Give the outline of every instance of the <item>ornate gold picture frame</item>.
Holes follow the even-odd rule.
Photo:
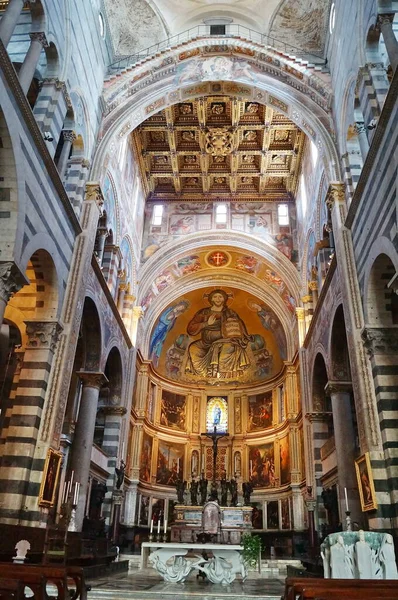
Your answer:
[[[377,509],[377,504],[371,468],[369,453],[367,452],[363,455],[355,460],[355,464],[357,479],[362,511],[368,511]]]
[[[53,507],[55,500],[55,496],[58,483],[62,457],[62,453],[56,451],[49,447],[47,454],[43,474],[39,495],[39,506]]]

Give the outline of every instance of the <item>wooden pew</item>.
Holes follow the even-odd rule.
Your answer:
[[[284,600],[364,600],[367,598],[374,600],[398,600],[398,580],[380,580],[336,579],[298,578],[286,578]]]
[[[24,597],[24,586],[22,582],[17,580],[11,579],[0,579],[0,600],[22,600]]]
[[[2,579],[11,579],[23,582],[24,585],[28,585],[33,591],[35,596],[35,600],[42,598],[47,599],[46,584],[53,584],[57,589],[57,596],[58,600],[87,600],[87,588],[85,584],[83,570],[81,567],[71,566],[62,567],[60,566],[15,564],[11,563],[0,563],[0,588]],[[68,584],[68,580],[73,580],[75,589],[72,595],[69,593]]]

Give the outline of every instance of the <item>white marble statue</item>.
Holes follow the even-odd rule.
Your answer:
[[[355,543],[356,563],[357,568],[356,571],[356,577],[360,579],[368,579],[375,578],[375,566],[374,561],[372,557],[372,551],[370,546],[366,543],[365,538],[365,533],[361,529],[358,533],[360,539]]]
[[[197,568],[205,573],[209,581],[220,584],[224,585],[228,585],[235,579],[236,575],[232,568],[231,562],[220,556],[215,556],[201,566]]]
[[[243,560],[242,553],[235,550],[211,550],[214,557],[222,558],[226,560],[230,564],[232,572],[236,575],[239,574],[241,575],[243,582],[247,576],[247,570],[245,564]]]
[[[379,559],[382,569],[383,575],[383,579],[398,579],[397,565],[396,564],[394,547],[392,535],[388,534],[384,534],[381,544],[379,554]]]
[[[321,556],[323,561],[324,575],[325,578],[331,578],[330,565],[330,550],[327,546],[322,552],[321,550]]]
[[[339,535],[336,542],[332,545],[330,549],[331,565],[331,578],[346,579],[352,578],[347,562],[347,551],[345,546],[343,537]]]
[[[15,549],[17,551],[16,556],[12,559],[14,563],[16,563],[23,564],[26,558],[27,551],[30,550],[31,546],[29,542],[26,540],[21,540],[16,544]]]
[[[206,561],[201,556],[197,556],[198,561],[190,561],[183,557],[187,554],[188,549],[180,549],[182,550],[162,548],[152,553],[149,557],[149,559],[153,566],[165,581],[172,583],[184,583],[192,570]],[[166,563],[173,557],[173,561],[170,565]]]

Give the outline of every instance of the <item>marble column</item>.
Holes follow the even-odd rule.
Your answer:
[[[123,310],[126,293],[130,292],[129,291],[129,284],[124,282],[120,282],[119,285],[119,290],[117,303],[117,307],[119,311],[120,314],[122,314]]]
[[[125,492],[125,499],[123,521],[125,526],[132,527],[136,524],[137,520],[137,483],[131,483]]]
[[[81,396],[80,407],[73,440],[72,449],[72,453],[71,468],[74,472],[74,480],[80,483],[80,492],[78,504],[76,511],[76,525],[77,531],[81,531],[84,516],[84,512],[87,496],[90,467],[91,455],[94,437],[95,425],[99,394],[101,387],[109,381],[102,372],[88,372],[80,371],[76,374],[81,378],[83,386]]]
[[[367,130],[363,121],[357,121],[355,125],[355,129],[358,136],[358,139],[361,155],[364,162],[366,158],[369,150],[369,141],[367,135]]]
[[[49,46],[45,34],[42,32],[29,33],[31,40],[30,46],[20,69],[19,74],[19,78],[20,84],[24,93],[27,94],[28,91],[34,76],[35,71],[39,62],[42,49]]]
[[[298,323],[299,343],[300,346],[303,346],[306,334],[305,319],[305,312],[303,307],[297,307],[296,310],[296,314]]]
[[[25,276],[13,262],[4,262],[0,264],[0,326],[2,323],[4,318],[4,314],[6,306],[11,297],[25,285],[29,283],[28,279]]]
[[[318,301],[318,282],[315,280],[311,280],[308,285],[311,292],[312,297],[312,301],[314,309],[315,309],[316,306]]]
[[[144,316],[144,312],[141,306],[136,306],[132,308],[131,329],[131,340],[133,344],[134,347],[136,344],[138,329],[139,320]]]
[[[63,181],[66,172],[67,164],[72,146],[73,142],[76,138],[76,136],[73,130],[63,130],[62,134],[64,142],[57,164],[57,168],[60,176]]]
[[[0,22],[0,39],[6,48],[12,36],[21,14],[24,4],[24,0],[10,0]]]
[[[298,484],[293,484],[293,482],[291,486],[292,490],[292,497],[293,519],[293,525],[295,531],[300,531],[304,530],[304,502],[302,493]]]
[[[377,23],[379,28],[382,33],[387,52],[393,72],[396,70],[398,63],[398,42],[393,31],[393,27],[394,13],[389,13],[387,14],[379,14]]]
[[[97,239],[97,243],[96,252],[97,259],[100,265],[102,264],[106,239],[109,234],[109,230],[105,227],[99,227],[97,230],[98,235]]]
[[[360,522],[362,516],[357,488],[357,482],[355,470],[356,444],[352,415],[350,390],[352,389],[352,382],[333,381],[329,381],[324,390],[331,398],[336,454],[336,458],[338,473],[338,495],[340,510],[340,520],[344,524],[346,511],[345,498],[345,488],[347,489],[348,503],[352,521]]]

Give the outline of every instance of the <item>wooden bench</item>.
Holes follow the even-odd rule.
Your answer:
[[[284,600],[363,600],[367,598],[374,600],[398,600],[398,580],[381,580],[337,579],[294,578],[293,578],[286,578]]]
[[[48,584],[56,586],[57,591],[57,596],[58,600],[87,600],[87,588],[85,584],[83,570],[81,567],[68,566],[64,567],[60,567],[45,565],[22,565],[10,563],[0,563],[0,590],[2,580],[13,580],[22,582],[24,586],[31,588],[34,595],[35,600],[48,599],[49,595],[46,588]],[[72,580],[75,588],[72,594],[68,587],[68,581]]]
[[[17,580],[11,579],[0,579],[0,600],[20,600],[24,598],[24,586],[22,582]]]

